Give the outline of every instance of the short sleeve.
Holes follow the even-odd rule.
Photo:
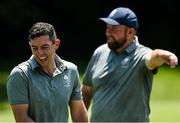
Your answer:
[[[93,68],[95,64],[96,60],[97,62],[99,51],[98,53],[98,49],[96,49],[91,58],[88,64],[85,72],[83,76],[83,84],[85,85],[92,86],[92,78]]]
[[[71,75],[72,74],[74,80],[72,81],[74,81],[72,93],[70,98],[72,99],[70,100],[81,100],[82,99],[82,95],[80,87],[81,85],[80,84],[79,73],[77,69],[77,66],[74,70],[73,68]]]
[[[8,78],[7,83],[7,90],[8,100],[10,104],[27,104],[29,103],[28,94],[28,86],[27,81],[25,75],[22,70],[17,67],[15,67],[11,72]]]
[[[153,50],[151,49],[146,47],[143,55],[142,56],[141,64],[142,62],[141,66],[146,70],[144,71],[147,71],[151,74],[156,74],[158,72],[158,68],[152,69],[154,70],[149,70],[147,67],[145,63],[145,55],[151,51]]]

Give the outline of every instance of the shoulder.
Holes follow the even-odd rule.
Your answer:
[[[12,69],[11,74],[14,73],[22,73],[23,71],[27,71],[30,67],[30,66],[26,60],[25,62],[23,62],[19,64]]]
[[[141,44],[140,44],[137,46],[136,53],[143,56],[152,51],[152,49],[148,47]]]
[[[102,44],[102,45],[96,48],[93,54],[93,56],[98,56],[103,53],[107,52],[111,51],[110,50],[107,45],[108,44]]]
[[[100,46],[96,48],[95,52],[101,52],[105,50],[109,50],[108,46],[106,45],[108,44],[104,44],[100,45]]]
[[[10,78],[13,79],[19,79],[17,80],[23,79],[27,79],[28,75],[28,73],[31,68],[27,61],[25,62],[23,62],[14,67],[11,71],[8,77],[9,80]]]
[[[16,84],[19,86],[22,86],[20,85],[27,83],[24,81],[27,81],[27,76],[28,78],[27,71],[27,66],[25,65],[24,67],[24,63],[22,63],[18,65],[13,68],[10,73],[8,77],[7,82],[8,87],[10,87],[12,83],[12,87],[15,83]]]
[[[32,68],[31,67],[31,66],[29,62],[28,61],[24,61],[26,62],[23,62],[19,64],[17,65],[19,66],[15,66],[18,68],[22,70],[22,71],[26,71]]]

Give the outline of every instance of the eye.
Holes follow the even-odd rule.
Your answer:
[[[32,47],[32,51],[33,49],[34,51],[38,49],[36,47]]]
[[[42,49],[47,50],[45,49],[49,49],[49,46],[43,46]]]

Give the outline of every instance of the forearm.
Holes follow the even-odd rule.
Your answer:
[[[29,116],[25,115],[19,115],[21,116],[14,115],[15,117],[16,122],[29,122],[33,123],[34,122]]]
[[[75,122],[88,122],[88,118],[87,111],[82,111],[84,112],[79,112],[78,114],[74,115],[72,115],[72,121]]]
[[[176,55],[168,51],[159,49],[155,49],[157,50],[154,50],[146,55],[145,58],[145,62],[147,67],[151,70],[152,70],[160,66],[165,63],[166,64],[171,65],[169,66],[173,68],[177,65],[178,61],[178,60],[176,56],[174,56]]]
[[[86,97],[84,93],[83,96],[83,101],[87,110],[89,109],[91,102],[91,97],[87,96]]]
[[[92,95],[92,88],[91,88],[87,86],[83,86],[82,89],[83,101],[87,110],[88,110],[91,103]]]
[[[10,106],[12,107],[12,109],[16,122],[34,122],[28,115],[28,111],[29,105],[27,104],[17,104],[19,105],[14,105]]]
[[[84,104],[82,100],[78,100],[80,101],[71,101],[70,104],[70,108],[72,120],[74,122],[88,122],[88,118],[87,111]]]

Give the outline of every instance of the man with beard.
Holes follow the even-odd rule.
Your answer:
[[[149,106],[151,89],[152,87],[153,75],[157,72],[157,68],[164,63],[170,65],[171,68],[173,68],[177,65],[178,61],[176,55],[168,51],[160,49],[151,50],[151,49],[140,44],[136,35],[138,28],[138,21],[136,16],[134,12],[128,8],[120,7],[113,10],[107,18],[99,18],[107,24],[106,29],[107,43],[102,45],[96,49],[88,65],[84,75],[82,89],[84,102],[88,110],[92,99],[92,111],[90,121],[95,122],[149,122],[150,108]]]
[[[83,102],[80,88],[79,75],[76,65],[70,62],[63,60],[56,54],[56,50],[60,47],[60,41],[57,37],[53,25],[43,22],[35,23],[29,31],[29,45],[32,51],[32,55],[29,60],[22,63],[15,67],[8,78],[7,87],[8,99],[11,105],[14,115],[16,122],[68,122],[69,108],[71,113],[72,121],[77,122],[86,122],[88,119],[87,115],[87,111]]]

